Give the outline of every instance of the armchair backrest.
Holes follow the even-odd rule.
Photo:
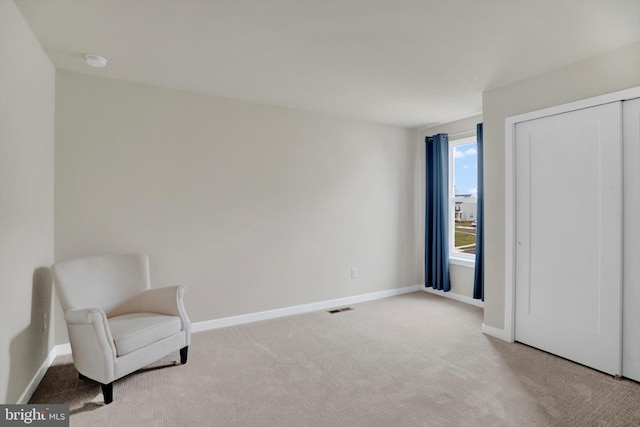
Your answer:
[[[108,255],[92,256],[65,260],[55,263],[51,268],[57,294],[65,312],[70,309],[91,308],[100,308],[107,313],[120,304],[145,290],[150,288],[149,267],[149,262],[146,254],[121,254],[116,255]]]

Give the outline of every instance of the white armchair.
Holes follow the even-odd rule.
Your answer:
[[[188,347],[190,343],[190,322],[183,305],[184,287],[178,286],[150,289],[148,256],[143,254],[93,256],[56,262],[51,268],[57,293],[65,313],[74,364],[81,378],[85,377],[101,383],[105,404],[113,401],[113,382],[179,349],[182,365],[187,362]]]

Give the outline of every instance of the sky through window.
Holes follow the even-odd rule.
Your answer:
[[[477,195],[477,146],[475,142],[473,143],[467,144],[454,147],[454,171],[455,195]]]

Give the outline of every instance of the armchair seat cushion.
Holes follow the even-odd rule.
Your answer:
[[[171,316],[154,313],[134,313],[116,316],[108,319],[109,326],[116,348],[117,356],[122,356],[142,348],[155,342],[180,332],[181,330],[181,319],[176,316]]]

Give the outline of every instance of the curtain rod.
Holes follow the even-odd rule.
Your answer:
[[[443,133],[447,134],[448,137],[455,137],[461,135],[473,133],[476,133],[476,129],[471,129],[463,131],[454,133],[440,132],[437,133]]]
[[[474,133],[477,131],[474,129],[470,129],[472,130],[468,130],[454,133],[449,133],[448,135],[449,137],[461,135],[469,133]]]

